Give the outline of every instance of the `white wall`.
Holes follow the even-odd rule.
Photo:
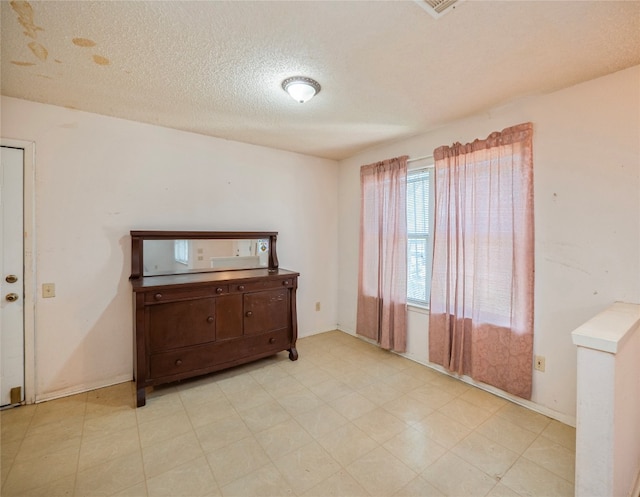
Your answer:
[[[299,271],[298,309],[299,337],[336,328],[337,316],[337,162],[21,100],[2,97],[2,137],[35,142],[36,272],[38,293],[36,301],[36,397],[40,400],[132,378],[132,300],[130,282],[130,229],[142,229],[279,231],[278,254],[281,267]],[[44,282],[56,283],[56,298],[42,299],[39,289]],[[316,302],[321,301],[321,311],[315,312]]]
[[[534,354],[546,356],[546,373],[534,371],[532,401],[549,413],[558,413],[559,419],[571,422],[576,413],[576,352],[571,340],[571,331],[615,301],[640,302],[640,65],[626,70],[546,95],[532,96],[475,117],[455,122],[427,134],[368,151],[340,163],[339,200],[339,328],[350,333],[355,332],[356,310],[359,204],[359,166],[402,154],[417,157],[431,154],[436,147],[458,141],[465,143],[513,125],[529,121],[534,123],[535,255],[536,272]],[[428,315],[411,312],[409,318],[408,355],[421,362],[427,362]]]

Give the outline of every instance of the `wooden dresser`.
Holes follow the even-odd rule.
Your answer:
[[[132,231],[132,283],[135,305],[135,375],[138,407],[145,405],[147,387],[179,380],[231,367],[287,350],[292,361],[299,357],[295,346],[297,337],[296,292],[299,273],[277,268],[277,257],[275,253],[276,233],[238,232],[164,232]],[[178,274],[164,274],[144,275],[144,268],[150,267],[149,255],[155,251],[144,250],[144,244],[152,240],[175,241],[194,240],[193,245],[207,247],[208,240],[239,240],[245,245],[249,239],[268,251],[269,259],[267,267],[227,270],[194,270],[189,268],[188,258],[178,266],[186,272]],[[196,253],[205,255],[208,248],[198,248]],[[226,261],[227,257],[213,258]]]

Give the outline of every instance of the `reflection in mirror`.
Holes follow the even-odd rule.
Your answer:
[[[269,239],[168,239],[166,240],[145,240],[143,246],[144,276],[228,270],[260,268],[268,267],[269,261]]]

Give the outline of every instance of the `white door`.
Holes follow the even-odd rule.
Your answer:
[[[23,176],[24,150],[2,146],[1,150],[0,171],[0,272],[0,351],[0,385],[1,389],[0,406],[24,401],[24,303],[23,218]],[[13,389],[13,400],[11,393]]]

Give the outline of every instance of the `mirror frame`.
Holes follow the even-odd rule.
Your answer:
[[[205,231],[147,231],[135,230],[130,232],[131,240],[131,274],[130,279],[137,279],[143,277],[155,277],[153,276],[144,276],[142,269],[144,267],[143,254],[143,245],[145,240],[173,240],[214,239],[269,239],[269,247],[268,272],[274,272],[278,270],[278,260],[276,250],[276,244],[278,232],[259,232]],[[206,271],[209,272],[219,272],[217,271]]]

